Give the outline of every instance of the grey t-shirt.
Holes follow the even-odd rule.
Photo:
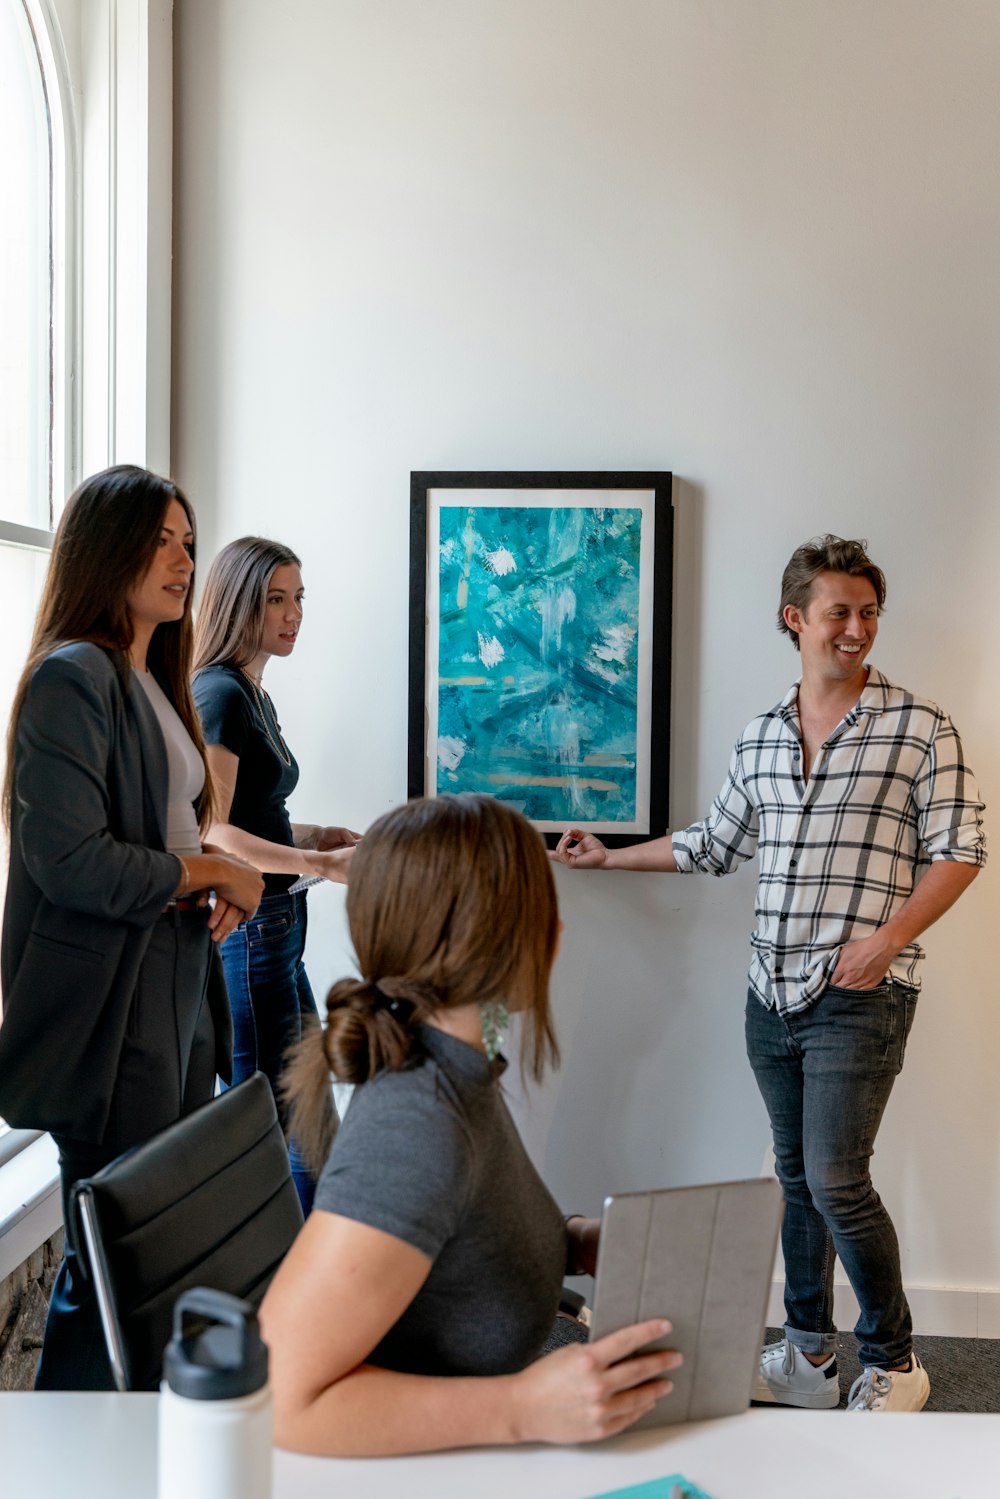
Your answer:
[[[515,1372],[537,1357],[555,1319],[566,1262],[566,1229],[558,1208],[530,1162],[497,1084],[504,1062],[490,1063],[480,1051],[432,1027],[418,1024],[412,1060],[401,1072],[383,1071],[355,1091],[317,1187],[314,1207],[378,1228],[412,1245],[433,1260],[429,1276],[411,1304],[370,1355],[369,1362],[406,1373],[489,1375]]]

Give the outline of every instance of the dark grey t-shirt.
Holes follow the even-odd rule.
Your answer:
[[[490,1063],[480,1051],[430,1026],[418,1025],[413,1060],[400,1072],[382,1072],[355,1091],[318,1185],[314,1207],[378,1228],[410,1244],[433,1260],[429,1276],[411,1304],[370,1355],[370,1362],[386,1368],[416,1373],[492,1375],[518,1371],[538,1355],[555,1319],[566,1262],[566,1228],[558,1208],[530,1162],[497,1084],[505,1063]]]

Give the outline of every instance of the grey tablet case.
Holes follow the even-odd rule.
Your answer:
[[[631,1429],[737,1414],[748,1406],[758,1364],[782,1210],[781,1188],[772,1177],[746,1181],[617,1195],[605,1199],[590,1337],[591,1341],[633,1323],[660,1316],[670,1318],[674,1331],[651,1347],[674,1347],[684,1354],[684,1364],[670,1375],[675,1388]]]

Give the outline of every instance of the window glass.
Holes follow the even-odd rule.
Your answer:
[[[4,649],[0,653],[0,769],[5,765],[5,746],[10,707],[19,677],[28,653],[38,602],[49,560],[48,552],[11,545],[0,545],[0,596],[3,600]],[[6,884],[7,852],[6,831],[0,824],[0,913]],[[8,1131],[0,1116],[0,1137]]]
[[[0,596],[3,600],[4,649],[0,653],[0,728],[5,739],[10,707],[16,686],[27,657],[39,599],[49,561],[48,552],[18,546],[0,545]],[[0,839],[4,836],[0,828]]]
[[[51,526],[52,357],[51,350],[51,163],[49,119],[42,76],[32,31],[22,0],[0,0],[0,192],[5,228],[0,241],[0,519],[43,528]]]
[[[4,233],[0,234],[0,521],[44,529],[51,527],[53,395],[52,322],[52,166],[50,124],[42,71],[32,29],[23,0],[0,0],[0,202],[3,206]],[[4,540],[0,542],[0,596],[3,600],[4,649],[0,652],[0,773],[4,767],[7,723],[13,695],[29,646],[37,605],[48,562],[48,553]],[[0,910],[6,881],[6,835],[0,824]],[[9,1132],[0,1118],[0,1136]]]
[[[48,560],[44,546],[63,501],[84,473],[124,459],[147,461],[149,436],[145,427],[150,388],[155,391],[159,466],[168,468],[169,430],[169,320],[171,7],[148,0],[0,0],[0,586],[3,590],[3,647],[0,651],[0,771],[12,695],[26,656]],[[0,908],[6,885],[6,852],[0,832]],[[155,143],[159,171],[149,174],[146,143]],[[126,410],[131,424],[123,440],[116,401]]]

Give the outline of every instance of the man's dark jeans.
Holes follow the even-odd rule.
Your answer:
[[[871,1182],[869,1163],[878,1129],[896,1076],[900,1073],[918,992],[891,980],[872,990],[860,991],[829,986],[816,1004],[802,1013],[781,1016],[749,994],[746,1012],[746,1050],[771,1121],[777,1171],[786,1198],[782,1235],[786,1280],[786,1336],[805,1353],[831,1353],[837,1345],[833,1316],[833,1265],[838,1255],[861,1307],[856,1329],[861,1365],[890,1368],[906,1361],[911,1349],[911,1317],[902,1285],[897,1237],[891,1221]]]

